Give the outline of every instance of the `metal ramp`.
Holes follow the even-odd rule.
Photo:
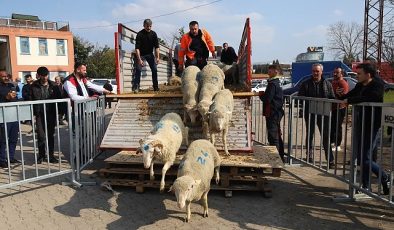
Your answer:
[[[105,134],[100,147],[104,149],[136,150],[139,146],[139,140],[146,137],[150,132],[152,128],[164,114],[171,112],[175,112],[183,117],[183,113],[182,94],[134,94],[118,96],[119,99],[115,110],[113,114]],[[251,120],[251,112],[250,99],[253,94],[249,93],[234,93],[234,110],[232,115],[232,119],[227,139],[229,150],[236,151],[252,151]],[[189,127],[189,142],[202,138],[202,129],[200,124],[193,127],[188,124],[185,125]],[[223,150],[221,135],[216,135],[216,146],[219,150]],[[181,148],[186,149],[183,145]]]

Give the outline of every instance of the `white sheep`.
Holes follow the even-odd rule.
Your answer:
[[[175,192],[178,207],[182,209],[186,206],[186,213],[187,213],[185,221],[189,222],[191,214],[190,205],[192,201],[199,201],[201,198],[204,209],[203,217],[208,217],[208,193],[210,189],[210,184],[215,172],[215,180],[218,185],[220,177],[219,175],[220,161],[220,157],[215,147],[207,140],[200,139],[192,142],[180,163],[177,175],[177,178],[169,190]]]
[[[171,76],[170,78],[169,76],[168,85],[173,86],[181,86],[182,82],[181,78],[177,76]]]
[[[224,79],[225,77],[223,71],[217,66],[213,64],[208,64],[201,70],[200,75],[201,83],[200,81],[201,87],[199,97],[199,103],[197,108],[203,119],[203,132],[204,136],[207,136],[208,126],[207,118],[207,114],[209,110],[210,105],[212,104],[212,100],[215,94],[224,88]]]
[[[226,155],[230,155],[228,150],[227,141],[227,137],[229,126],[231,120],[234,107],[233,95],[229,89],[225,89],[220,91],[215,95],[213,99],[213,103],[210,107],[208,114],[209,120],[209,127],[210,139],[213,145],[215,142],[215,133],[222,133],[222,139]]]
[[[162,174],[160,186],[160,191],[163,192],[165,185],[165,175],[168,169],[172,166],[174,162],[178,151],[183,141],[188,145],[188,128],[184,126],[181,118],[178,114],[174,113],[166,113],[155,126],[148,137],[144,140],[140,139],[140,150],[143,154],[143,161],[145,169],[150,167],[150,179],[154,181],[154,173],[153,168],[154,164],[154,160],[158,160],[164,163],[162,170]]]
[[[190,119],[192,124],[195,124],[196,120],[196,116],[197,117],[199,113],[197,110],[197,105],[199,94],[199,85],[198,74],[200,71],[199,67],[193,66],[189,66],[183,71],[182,78],[182,89],[183,95],[184,115],[183,120],[185,124],[187,120],[188,115]]]

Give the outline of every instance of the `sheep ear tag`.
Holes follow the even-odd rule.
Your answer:
[[[145,150],[143,151],[148,151],[150,147],[149,146],[148,144],[144,144],[143,149]]]

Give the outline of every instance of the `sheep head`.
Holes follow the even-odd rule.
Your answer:
[[[210,105],[214,102],[210,101],[203,100],[201,101],[200,101],[197,107],[197,108],[199,112],[203,118],[204,119],[205,119],[207,114],[209,110]]]
[[[192,201],[194,197],[192,196],[199,187],[200,182],[201,184],[201,180],[194,180],[192,177],[188,176],[183,176],[178,178],[177,178],[173,184],[170,188],[169,192],[174,191],[177,200],[177,204],[178,208],[182,209],[185,207],[186,201]]]
[[[141,139],[139,142],[140,144],[140,150],[143,154],[143,160],[144,166],[145,168],[149,168],[151,164],[154,157],[156,156],[160,156],[162,152],[163,146],[162,142],[159,140],[145,140],[145,141]]]
[[[210,128],[212,131],[219,132],[225,128],[228,123],[228,117],[227,113],[231,113],[232,112],[227,112],[225,113],[215,110],[213,111],[208,113],[209,117],[209,122]]]

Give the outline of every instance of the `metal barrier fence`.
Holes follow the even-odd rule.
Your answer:
[[[320,98],[311,98],[298,96],[284,97],[284,108],[285,114],[281,122],[282,136],[287,156],[287,163],[291,164],[302,162],[325,172],[348,184],[349,188],[345,199],[354,199],[363,194],[381,200],[393,205],[393,193],[392,184],[394,165],[394,136],[388,133],[394,125],[394,104],[376,103],[366,103],[349,106],[344,106],[343,101]],[[266,124],[263,117],[263,103],[256,95],[252,100],[252,130],[254,143],[268,145]],[[377,120],[376,123],[367,120]],[[381,120],[382,125],[378,124]]]
[[[258,144],[268,145],[267,131],[265,119],[263,116],[263,103],[258,96],[253,96],[251,100],[252,108],[252,127],[253,141]],[[289,117],[288,117],[290,106],[290,97],[285,95],[284,100],[284,108],[285,114],[281,121],[281,125],[282,137],[284,142],[285,152],[288,152],[288,135]]]
[[[71,135],[71,122],[67,126],[59,123],[60,118],[67,110],[71,106],[69,99],[31,101],[3,103],[0,104],[0,174],[0,189],[10,188],[19,185],[73,172],[68,161],[69,157],[68,153],[71,148],[72,144],[67,138],[62,138],[63,135]],[[71,116],[70,110],[68,110],[68,117]]]
[[[356,197],[356,193],[363,193],[371,197],[385,201],[392,204],[392,180],[394,148],[393,136],[385,135],[387,128],[393,126],[394,120],[390,120],[393,113],[393,104],[375,103],[364,103],[346,107],[342,101],[329,99],[295,96],[291,99],[287,117],[289,118],[288,153],[292,160],[305,163],[324,171],[349,185],[348,198],[352,199]],[[376,178],[371,175],[376,174]]]
[[[92,98],[74,102],[73,120],[75,127],[73,127],[74,144],[72,150],[72,158],[71,162],[74,170],[72,177],[73,183],[79,183],[82,170],[88,165],[93,162],[94,158],[98,156],[100,152],[99,146],[105,133],[105,97],[101,95],[98,99]]]

